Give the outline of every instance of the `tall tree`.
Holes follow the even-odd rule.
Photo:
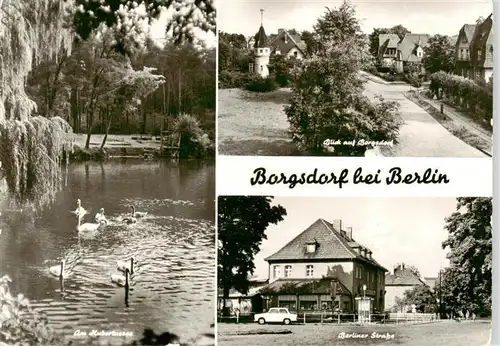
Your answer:
[[[455,67],[455,47],[451,43],[449,36],[435,35],[430,38],[427,45],[424,49],[425,53],[423,61],[423,65],[428,72],[433,73],[440,71],[449,72],[453,71]]]
[[[371,60],[368,50],[368,42],[362,31],[354,9],[346,0],[338,9],[327,9],[325,15],[319,18],[314,28],[311,56],[306,59],[304,63],[297,66],[294,72],[294,82],[291,104],[285,108],[294,142],[306,150],[312,152],[324,152],[326,149],[323,144],[325,140],[330,139],[341,141],[363,140],[396,140],[399,128],[402,123],[398,110],[399,105],[394,102],[386,102],[381,99],[374,104],[363,94],[365,81],[358,72],[368,66]],[[354,146],[345,144],[334,147],[334,155],[351,156],[362,156],[367,148],[366,146]]]
[[[450,268],[444,272],[440,289],[447,306],[453,308],[455,312],[468,310],[478,314],[487,315],[491,314],[492,274],[492,231],[491,226],[492,204],[491,198],[479,197],[464,197],[457,199],[457,211],[447,218],[445,227],[449,234],[447,239],[443,243],[443,248],[449,249],[448,257],[450,261]]]
[[[397,311],[399,311],[405,307],[408,308],[415,304],[416,311],[423,313],[437,313],[437,302],[436,297],[433,291],[426,285],[422,284],[414,287],[404,292],[403,297],[397,301],[396,306],[393,308]]]
[[[255,268],[254,257],[260,250],[261,241],[267,238],[265,231],[270,224],[276,224],[281,221],[286,214],[286,210],[280,205],[272,206],[272,197],[258,196],[220,196],[218,200],[218,287],[223,290],[224,304],[229,295],[231,287],[244,294],[248,293],[249,283],[248,277],[253,274]]]

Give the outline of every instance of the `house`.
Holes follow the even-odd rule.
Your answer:
[[[394,64],[397,54],[398,44],[400,40],[398,34],[379,34],[379,46],[378,55],[380,63],[384,66],[391,66]]]
[[[278,29],[278,34],[272,36],[270,42],[271,50],[271,54],[283,55],[289,58],[294,57],[298,59],[303,59],[305,55],[306,48],[306,44],[302,40],[300,34],[293,34],[284,29]]]
[[[484,21],[476,26],[473,37],[470,43],[470,67],[469,78],[473,79],[482,80],[488,82],[493,74],[493,19],[491,13]]]
[[[405,67],[413,63],[421,63],[424,56],[424,49],[427,45],[430,35],[426,34],[415,34],[407,33],[404,37],[398,44],[397,54],[396,61],[396,68],[399,72],[403,72]],[[422,71],[423,73],[423,66]]]
[[[251,314],[253,312],[262,312],[262,298],[260,297],[259,290],[270,282],[266,279],[249,278],[249,288],[248,293],[244,295],[236,290],[231,288],[229,295],[226,300],[226,306],[230,307],[234,314],[237,309],[242,316]],[[219,288],[218,293],[218,310],[222,310],[224,306],[224,299],[223,290]]]
[[[407,33],[401,41],[396,34],[379,34],[379,47],[378,58],[383,66],[394,66],[398,72],[403,72],[408,65],[414,63],[421,63],[424,56],[424,49],[427,45],[430,35],[426,34],[415,34]]]
[[[361,298],[367,298],[371,300],[370,307],[371,312],[382,311],[384,307],[384,300],[385,288],[384,282],[386,269],[375,260],[370,249],[360,244],[353,239],[351,227],[343,228],[341,219],[330,222],[323,219],[318,219],[312,224],[277,252],[265,259],[269,265],[269,284],[260,290],[264,300],[265,309],[275,306],[286,307],[292,311],[300,312],[309,311],[340,311],[346,313],[358,311],[357,301]]]
[[[464,24],[459,32],[457,41],[455,47],[455,58],[456,62],[455,73],[463,77],[472,78],[469,74],[471,70],[470,51],[470,45],[474,36],[476,25],[474,24]]]
[[[385,301],[385,311],[393,311],[397,303],[397,298],[402,299],[406,291],[412,289],[417,286],[422,285],[426,285],[426,283],[412,271],[403,263],[394,268],[392,274],[388,272],[385,276],[385,288],[386,292]]]
[[[246,38],[247,42],[247,49],[251,51],[253,50],[255,43],[255,36],[251,36]]]

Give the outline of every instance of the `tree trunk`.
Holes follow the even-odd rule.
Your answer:
[[[179,70],[178,87],[178,114],[179,116],[182,112],[181,113],[182,101],[182,71],[180,67]]]
[[[101,144],[100,148],[101,152],[104,148],[109,132],[112,121],[112,117],[108,115],[109,118],[108,123],[106,129],[105,135]]]
[[[230,316],[230,307],[226,306],[227,301],[229,298],[230,288],[228,287],[224,287],[223,290],[223,302],[222,315],[223,317],[227,317]]]
[[[143,107],[143,125],[142,132],[145,136],[146,133],[147,125],[147,112],[146,114],[147,108],[147,97],[144,98]]]

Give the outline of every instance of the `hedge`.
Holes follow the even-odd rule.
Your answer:
[[[218,78],[218,88],[221,89],[237,88],[241,88],[245,87],[248,83],[250,78],[248,73],[244,73],[237,71],[226,70],[220,72]]]
[[[267,78],[263,78],[258,75],[253,75],[249,78],[249,82],[246,85],[246,89],[250,91],[257,92],[268,92],[276,90],[279,87],[276,81],[275,76],[271,74]]]
[[[486,86],[482,86],[471,80],[461,76],[450,74],[441,71],[432,74],[430,78],[431,82],[429,88],[434,96],[440,99],[445,99],[451,102],[456,106],[472,112],[473,116],[478,120],[483,121],[489,124],[493,114],[493,92]]]

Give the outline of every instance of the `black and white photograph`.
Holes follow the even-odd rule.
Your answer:
[[[215,163],[216,54],[215,6],[213,1],[184,1],[38,0],[22,1],[6,0],[0,3],[0,345],[214,345],[216,296]]]
[[[492,156],[493,77],[493,6],[491,1],[483,0],[461,1],[316,1],[246,1],[224,1],[218,17],[219,48],[218,83],[218,151],[221,155],[276,156],[411,157],[452,157],[485,158]]]
[[[484,197],[355,197],[320,197],[218,196],[218,304],[217,345],[397,345],[483,346],[491,344],[492,278],[492,199]]]

